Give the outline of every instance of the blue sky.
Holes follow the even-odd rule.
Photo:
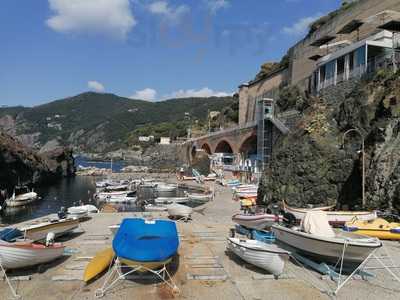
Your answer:
[[[279,60],[286,50],[304,35],[310,22],[319,16],[339,7],[341,0],[189,0],[185,1],[171,0],[162,1],[156,0],[1,0],[0,8],[0,105],[36,105],[90,90],[113,93],[122,96],[155,101],[173,97],[223,95],[234,92],[239,84],[254,77],[262,63],[273,60]]]

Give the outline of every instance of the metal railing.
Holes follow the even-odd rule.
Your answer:
[[[347,73],[347,77],[345,72],[336,75],[336,78],[332,77],[324,80],[324,82],[321,82],[317,88],[317,91],[321,91],[321,90],[326,88],[348,80],[350,79],[359,78],[366,74],[371,74],[381,69],[388,69],[386,70],[395,69],[399,69],[400,63],[400,52],[396,51],[394,59],[392,53],[384,55],[376,56],[369,59],[367,65],[363,64],[355,67]]]

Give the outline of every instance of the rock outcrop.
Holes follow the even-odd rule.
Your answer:
[[[0,131],[0,189],[6,188],[10,189],[19,182],[22,184],[35,185],[42,185],[51,183],[63,177],[74,176],[75,172],[74,159],[72,155],[72,151],[63,147],[54,148],[49,151],[41,152],[35,152],[21,143],[15,138]]]
[[[361,138],[359,134],[351,132],[347,135],[343,146],[343,136],[346,131],[353,128],[358,129],[365,139],[366,161],[366,207],[377,209],[387,209],[400,211],[400,82],[399,75],[380,72],[371,80],[352,83],[351,89],[346,82],[346,89],[337,86],[327,90],[318,97],[307,97],[307,107],[303,112],[303,116],[294,129],[287,136],[282,136],[274,146],[273,156],[270,167],[263,176],[258,201],[267,203],[283,200],[294,206],[304,206],[308,204],[337,204],[338,208],[354,208],[362,204],[362,169]]]

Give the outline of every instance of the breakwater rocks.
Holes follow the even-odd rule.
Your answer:
[[[366,164],[366,206],[371,209],[386,209],[400,211],[400,82],[398,74],[379,73],[372,79],[356,82],[344,89],[339,85],[328,90],[319,97],[310,97],[306,99],[308,107],[294,129],[287,136],[282,136],[274,146],[271,165],[262,178],[259,201],[273,202],[285,199],[289,204],[302,207],[308,204],[336,204],[340,208],[354,208],[362,203],[361,175],[362,169],[361,138],[359,134],[353,132],[348,134],[343,145],[343,136],[346,131],[353,128],[358,129],[365,140]]]
[[[55,181],[63,177],[74,176],[75,172],[74,159],[70,149],[60,147],[49,149],[45,151],[37,152],[25,146],[13,137],[7,134],[0,132],[0,188],[11,188],[19,182],[20,184],[39,185],[44,185]]]

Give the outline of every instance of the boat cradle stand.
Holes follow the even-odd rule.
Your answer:
[[[17,293],[11,284],[11,283],[6,273],[6,272],[1,263],[1,253],[0,256],[0,274],[2,273],[4,277],[4,278],[8,285],[11,291],[12,295],[14,299],[21,299],[22,297],[18,294]]]
[[[339,268],[337,273],[337,268],[330,266],[324,262],[319,264],[296,253],[291,252],[291,257],[298,263],[302,266],[306,266],[313,269],[322,274],[330,276],[330,278],[336,282],[336,288],[332,291],[326,291],[329,295],[336,296],[339,292],[355,275],[359,275],[364,280],[372,277],[376,277],[376,275],[372,273],[368,272],[368,270],[376,270],[378,269],[387,271],[399,284],[400,282],[400,275],[395,273],[392,269],[400,269],[400,266],[395,266],[392,257],[388,253],[384,245],[381,249],[386,252],[384,256],[377,256],[376,253],[379,249],[375,249],[350,275],[346,276],[343,273],[343,259],[346,248],[346,244],[343,250],[343,254],[341,259],[340,259],[338,268]],[[375,261],[379,263],[381,267],[368,267],[368,262]],[[385,260],[388,260],[392,263],[390,264],[385,263]]]
[[[104,297],[105,293],[116,285],[119,281],[127,279],[129,275],[131,275],[136,272],[140,273],[147,272],[151,273],[164,282],[171,289],[174,294],[179,294],[180,290],[173,281],[167,269],[165,263],[161,269],[156,270],[150,269],[146,267],[141,265],[133,266],[127,266],[122,264],[118,257],[116,259],[114,265],[109,271],[106,279],[101,288],[97,289],[95,292],[95,297],[100,298]],[[128,272],[122,272],[125,268]],[[117,276],[113,281],[116,274]]]

